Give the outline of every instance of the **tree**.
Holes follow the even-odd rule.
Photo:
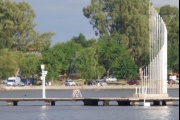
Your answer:
[[[118,45],[117,43],[112,40],[108,41],[108,39],[102,39],[104,40],[100,40],[98,44],[99,45],[98,48],[99,59],[99,64],[103,66],[105,68],[106,72],[106,76],[109,76],[111,74],[115,75],[118,78],[133,78],[137,77],[138,69],[136,68],[138,68],[134,61],[134,59],[131,55],[129,51],[123,47]]]
[[[69,76],[69,74],[74,71],[74,68],[75,62],[77,58],[77,52],[81,49],[81,45],[76,43],[72,41],[69,41],[65,43],[59,43],[55,45],[51,48],[50,48],[46,51],[43,52],[43,62],[46,66],[46,68],[49,72],[47,76],[47,77],[52,79],[54,78],[58,78],[60,73],[66,73],[68,78]]]
[[[80,33],[78,37],[74,37],[70,40],[72,41],[79,44],[84,48],[85,48],[93,46],[94,43],[96,43],[96,40],[94,39],[87,40],[85,36],[81,33]]]
[[[11,0],[0,0],[0,20],[1,18],[0,25],[0,40],[2,44],[0,45],[3,47],[9,48],[13,50],[24,51],[40,51],[45,48],[51,43],[50,38],[55,34],[51,32],[45,32],[47,33],[40,34],[35,30],[36,24],[33,23],[34,17],[35,19],[35,14],[33,10],[29,4],[25,2],[18,2],[20,3],[9,1]]]
[[[87,41],[85,36],[81,33],[80,33],[78,37],[74,37],[70,40],[72,41],[81,45],[83,46],[81,47],[85,47],[86,40]]]
[[[160,14],[165,22],[168,30],[168,68],[170,69],[174,69],[174,71],[179,71],[179,9],[175,7],[171,7],[170,5],[165,5],[160,8]]]
[[[93,27],[95,30],[96,36],[97,34],[100,38],[107,37],[111,38],[115,36],[118,37],[117,42],[120,43],[125,43],[126,47],[130,50],[131,50],[131,54],[134,58],[136,63],[139,67],[141,67],[146,64],[149,50],[148,48],[148,44],[147,44],[149,39],[148,30],[148,12],[149,0],[135,0],[137,1],[131,0],[91,0],[91,5],[89,5],[83,9],[84,14],[89,20],[90,18],[90,23]],[[119,36],[115,35],[119,34]]]
[[[121,60],[120,61],[118,66],[115,70],[115,76],[118,78],[126,79],[127,78],[132,79],[137,77],[138,75],[138,68],[134,61],[134,60],[131,55],[127,52],[124,51],[124,53]]]
[[[63,52],[65,55],[65,60],[63,62],[63,70],[67,72],[67,77],[69,77],[69,74],[73,72],[74,71],[74,67],[77,57],[78,50],[79,52],[82,48],[81,45],[76,43],[72,41],[69,41],[65,43],[63,47]]]
[[[116,70],[114,69],[117,68],[121,59],[123,59],[122,55],[124,54],[125,50],[122,48],[117,45],[119,44],[114,43],[112,40],[108,41],[108,39],[104,39],[106,38],[99,40],[98,45],[98,56],[99,64],[103,66],[105,68],[106,72],[106,76],[109,76],[111,71],[112,71]]]
[[[38,53],[27,53],[23,54],[23,55],[20,66],[20,71],[21,75],[28,77],[33,77],[33,78],[37,75],[38,75],[37,73],[39,72],[41,59],[42,59],[42,55]]]
[[[97,62],[95,58],[96,51],[93,51],[95,50],[91,47],[83,49],[79,52],[78,51],[78,55],[75,63],[75,70],[82,78],[87,79],[85,80],[92,79],[94,76],[95,78],[96,72],[96,66]]]
[[[11,76],[15,76],[17,75],[17,71],[20,63],[21,63],[21,59],[22,53],[16,51],[14,52],[10,51],[7,49],[1,49],[0,52],[0,62],[1,60],[0,65],[0,79],[4,79]]]
[[[46,66],[46,70],[48,71],[47,78],[49,78],[53,80],[55,78],[59,78],[59,74],[62,72],[63,68],[63,63],[65,60],[65,53],[63,53],[63,49],[64,45],[63,43],[61,44],[59,43],[55,45],[51,48],[44,52],[43,53],[43,64],[47,65]]]

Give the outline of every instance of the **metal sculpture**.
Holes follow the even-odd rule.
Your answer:
[[[167,29],[165,24],[162,18],[155,9],[151,6],[149,8],[149,55],[150,63],[145,67],[143,69],[141,73],[141,86],[142,87],[138,88],[140,92],[138,94],[136,88],[136,92],[135,96],[142,97],[146,94],[146,97],[168,97],[167,90]]]

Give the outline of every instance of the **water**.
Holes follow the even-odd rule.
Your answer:
[[[134,107],[136,106],[117,106],[117,102],[110,102],[110,106],[102,106],[102,104],[100,101],[99,106],[84,106],[82,102],[56,102],[56,106],[45,106],[45,102],[32,102],[26,101],[18,102],[18,106],[7,106],[6,102],[0,102],[0,120],[179,120],[179,102],[175,102],[175,106],[154,106],[148,107],[140,106]],[[84,97],[130,97],[134,94],[135,90],[83,90],[81,92]],[[7,97],[11,98],[20,97],[25,98],[23,97],[32,98],[42,98],[42,91],[27,91],[0,91],[0,98],[4,98]],[[59,97],[71,97],[72,93],[72,90],[58,90],[54,91],[46,91],[46,97],[58,98]],[[168,91],[169,95],[172,97],[179,97],[179,89],[173,89]]]

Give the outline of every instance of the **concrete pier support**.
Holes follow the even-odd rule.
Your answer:
[[[18,101],[7,101],[7,105],[10,106],[17,106],[18,105]]]
[[[109,101],[103,101],[103,106],[109,106]]]
[[[133,106],[139,106],[139,102],[133,102]]]
[[[46,102],[46,106],[55,106],[55,101],[44,101]]]
[[[160,105],[160,101],[153,101],[153,105],[158,106]]]
[[[84,101],[84,106],[98,106],[98,100],[84,100],[83,103]]]
[[[116,101],[118,102],[118,106],[130,106],[130,101]]]
[[[163,104],[167,106],[173,106],[173,102],[171,101],[164,101]]]
[[[164,101],[162,101],[162,105],[166,105],[166,102]]]

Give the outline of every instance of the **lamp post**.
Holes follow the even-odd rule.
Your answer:
[[[41,65],[42,73],[41,79],[42,81],[42,97],[45,98],[46,98],[45,89],[45,78],[47,74],[48,71],[44,71],[45,66],[43,65]]]

